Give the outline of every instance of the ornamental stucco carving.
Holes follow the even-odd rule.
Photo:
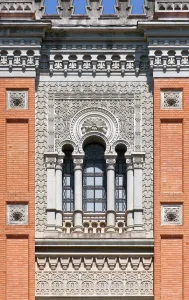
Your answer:
[[[38,98],[36,98],[36,112],[37,116],[36,127],[36,206],[37,210],[36,217],[36,226],[38,232],[44,231],[46,222],[46,173],[43,154],[48,151],[60,153],[64,144],[69,144],[73,145],[75,152],[79,154],[82,149],[78,148],[77,140],[93,133],[93,129],[97,130],[108,141],[106,137],[109,133],[109,123],[112,127],[116,140],[125,141],[128,146],[129,151],[144,151],[146,154],[143,171],[143,189],[144,229],[150,232],[153,228],[153,158],[153,106],[152,93],[148,84],[143,82],[70,82],[40,82],[38,88]],[[78,123],[80,127],[78,135],[73,131],[74,125],[77,120],[84,120]],[[95,111],[100,113],[101,122],[94,124],[97,116]],[[115,145],[115,140],[112,135],[112,145]],[[93,125],[90,125],[90,118]],[[111,153],[111,146],[108,151]],[[87,114],[82,114],[86,110]]]
[[[153,257],[139,257],[135,258],[122,256],[118,257],[114,256],[111,257],[101,256],[95,257],[48,257],[37,257],[36,268],[36,295],[38,296],[42,295],[71,296],[77,295],[78,296],[82,295],[101,296],[111,296],[142,295],[146,296],[153,295]]]
[[[36,212],[35,216],[36,218],[36,231],[44,231],[46,227],[46,215],[47,193],[47,186],[46,167],[44,161],[44,154],[47,150],[47,119],[48,115],[47,111],[48,99],[48,95],[49,83],[43,83],[38,86],[38,92],[36,95],[36,101],[35,105],[36,111],[36,140],[35,149],[36,161],[35,176],[36,206]]]

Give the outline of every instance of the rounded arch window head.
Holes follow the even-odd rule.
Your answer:
[[[104,148],[104,153],[106,150],[106,144],[105,140],[101,137],[96,135],[91,135],[87,137],[83,142],[83,143],[82,147],[85,153],[85,149],[89,146],[87,145],[93,144],[97,144]]]
[[[70,144],[65,144],[64,146],[63,144],[62,151],[66,156],[71,156],[74,150],[73,146]]]

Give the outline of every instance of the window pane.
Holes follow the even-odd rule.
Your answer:
[[[65,180],[65,185],[70,186],[70,177],[66,177]]]
[[[98,212],[102,212],[103,210],[103,204],[101,203],[97,203],[99,202],[95,203],[95,211]]]
[[[116,162],[116,185],[115,189],[116,205],[116,211],[120,212],[124,212],[126,209],[126,170],[126,166],[125,159],[123,153],[118,153],[117,159]]]
[[[86,185],[89,186],[94,186],[94,177],[87,177],[86,180]]]
[[[90,144],[84,149],[85,151],[84,169],[83,176],[83,207],[84,211],[89,211],[93,212],[100,211],[105,211],[106,207],[105,202],[106,204],[106,182],[105,178],[106,172],[106,166],[104,158],[104,149],[101,145],[97,144]]]
[[[96,163],[95,166],[95,173],[103,173],[103,168],[102,164],[98,163]]]
[[[93,212],[94,210],[94,204],[92,203],[88,203],[90,202],[86,203],[86,210],[89,212]]]
[[[68,212],[69,212],[73,211],[74,197],[74,177],[73,166],[73,162],[71,158],[65,157],[63,165],[63,179],[62,177],[63,183],[63,211]]]
[[[90,166],[87,165],[87,168],[85,170],[86,173],[94,173],[94,167],[92,165]]]
[[[103,194],[102,190],[95,190],[95,198],[98,199],[102,199],[103,195]]]
[[[123,178],[124,180],[123,176],[120,176],[118,182],[119,186],[123,186]]]
[[[87,193],[86,197],[87,195],[87,199],[94,199],[94,190],[87,190],[87,191],[86,195]]]
[[[95,186],[103,186],[103,177],[95,177]]]

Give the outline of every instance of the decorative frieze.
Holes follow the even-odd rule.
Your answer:
[[[27,225],[28,223],[28,205],[26,204],[8,204],[7,207],[7,224],[10,225]]]
[[[95,75],[103,73],[107,74],[109,76],[112,74],[125,76],[128,73],[133,73],[137,75],[140,73],[145,73],[149,71],[149,60],[147,54],[142,50],[140,57],[135,58],[135,51],[130,52],[126,55],[120,55],[100,54],[98,55],[94,54],[90,51],[88,55],[77,55],[77,51],[75,55],[64,55],[60,54],[54,55],[52,54],[50,58],[47,52],[43,51],[40,61],[40,72],[44,73],[49,72],[51,76],[55,73],[61,73],[65,75],[73,73],[77,73],[79,76],[84,75]],[[70,45],[70,47],[76,48],[77,48],[77,45]],[[53,52],[55,50],[53,45]],[[103,44],[101,47],[105,47]]]
[[[13,1],[15,0],[11,0],[9,1],[1,1],[0,6],[0,13],[2,17],[4,13],[7,18],[7,14],[10,13],[14,14],[15,19],[16,18],[22,16],[23,12],[25,15],[27,19],[28,17],[29,16],[32,20],[33,18],[33,14],[30,13],[35,13],[35,15],[36,19],[40,19],[43,15],[45,11],[44,2],[44,0],[21,0]]]
[[[161,92],[161,108],[164,109],[182,109],[182,91],[174,90],[166,90]]]
[[[167,13],[171,13],[172,11],[176,12],[185,11],[189,11],[189,1],[187,0],[180,0],[176,1],[166,0],[156,0],[155,3],[155,12],[162,12],[162,11]]]
[[[91,257],[66,257],[61,257],[50,258],[39,257],[37,258],[36,267],[36,296],[47,296],[51,295],[58,296],[69,296],[80,295],[106,296],[147,295],[153,295],[153,257],[133,257],[122,256],[118,257],[114,256],[108,257],[101,256]]]
[[[161,207],[161,224],[164,225],[182,225],[182,204],[163,204]]]
[[[144,270],[148,271],[153,269],[153,256],[143,256],[145,257],[135,256],[131,257],[123,255],[119,256],[112,255],[110,256],[105,256],[101,255],[95,256],[79,256],[79,255],[71,257],[67,256],[56,257],[56,256],[49,257],[39,256],[36,259],[36,271],[50,271],[48,270],[59,271],[63,270],[72,271],[90,270],[93,271],[105,271],[112,270],[119,271],[123,270],[132,271],[140,270],[144,271]]]
[[[22,91],[11,90],[7,91],[7,108],[10,109],[27,109],[28,107],[28,91]]]

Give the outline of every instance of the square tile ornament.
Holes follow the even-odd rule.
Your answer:
[[[176,90],[166,90],[161,92],[161,109],[171,110],[182,109],[182,91]]]
[[[27,225],[28,223],[28,205],[26,204],[8,204],[7,207],[7,224],[10,225]]]
[[[182,204],[163,204],[161,207],[161,225],[182,225]]]
[[[22,91],[11,90],[7,91],[7,109],[28,109],[28,91]]]

